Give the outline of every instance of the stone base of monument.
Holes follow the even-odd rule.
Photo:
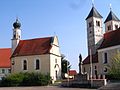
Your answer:
[[[74,79],[75,80],[69,80],[62,82],[61,86],[68,87],[77,87],[88,88],[92,88],[90,87],[94,88],[98,88],[107,84],[106,79],[91,79],[90,80],[89,75],[85,74],[77,74]]]

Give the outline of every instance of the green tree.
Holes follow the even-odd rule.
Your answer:
[[[68,73],[67,72],[69,69],[70,71],[71,66],[69,61],[66,59],[65,55],[62,54],[61,62],[62,60],[61,64],[62,68],[62,74]]]
[[[111,63],[111,65],[108,65],[108,75],[109,79],[115,79],[120,80],[120,53],[119,53],[114,56],[113,57]]]

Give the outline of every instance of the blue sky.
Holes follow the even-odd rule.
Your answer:
[[[90,11],[90,10],[92,6],[92,0],[1,0],[0,3],[0,32],[0,48],[11,47],[12,30],[13,26],[12,25],[16,18],[17,17],[19,17],[19,19],[22,25],[21,27],[22,31],[22,39],[26,39],[42,37],[46,37],[50,36],[57,35],[59,39],[59,43],[61,51],[69,60],[72,66],[72,69],[74,69],[78,70],[78,57],[81,52],[82,55],[84,59],[87,55],[87,41],[86,24],[85,19]],[[94,4],[96,8],[103,17],[103,21],[104,21],[108,14],[110,10],[109,4],[111,3],[113,12],[119,17],[120,17],[120,4],[119,0],[94,0]]]

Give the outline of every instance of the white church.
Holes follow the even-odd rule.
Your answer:
[[[103,23],[102,18],[103,18],[100,13],[96,10],[95,6],[93,5],[91,10],[86,19],[87,29],[87,35],[88,51],[88,55],[83,61],[83,72],[86,72],[90,74],[91,72],[90,59],[92,62],[92,74],[95,75],[104,75],[108,73],[108,66],[107,68],[108,64],[110,66],[112,63],[113,58],[116,54],[120,53],[120,22],[119,18],[115,15],[111,8],[110,7],[110,11],[107,17],[104,22],[105,26],[105,33],[103,33]]]
[[[21,28],[21,23],[20,23],[17,18],[13,25],[13,35],[11,41],[11,48],[0,48],[0,77],[2,77],[6,75],[11,73],[28,72],[39,72],[45,74],[50,74],[51,77],[53,81],[55,81],[61,78],[61,56],[60,49],[59,45],[58,38],[57,36],[49,37],[36,38],[24,40],[21,39],[21,31],[20,26]]]

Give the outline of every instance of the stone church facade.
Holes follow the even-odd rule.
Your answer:
[[[105,21],[104,20],[105,28],[105,33],[103,33],[103,27],[102,23],[103,25],[102,18],[103,18],[100,14],[93,5],[92,8],[89,14],[86,19],[87,27],[87,34],[88,50],[88,55],[83,61],[83,72],[86,72],[90,74],[91,73],[90,60],[91,58],[92,64],[92,74],[95,75],[104,75],[108,73],[108,66],[107,68],[108,64],[110,67],[114,56],[120,52],[120,21],[118,17],[114,14],[111,8],[110,7],[110,11]]]

